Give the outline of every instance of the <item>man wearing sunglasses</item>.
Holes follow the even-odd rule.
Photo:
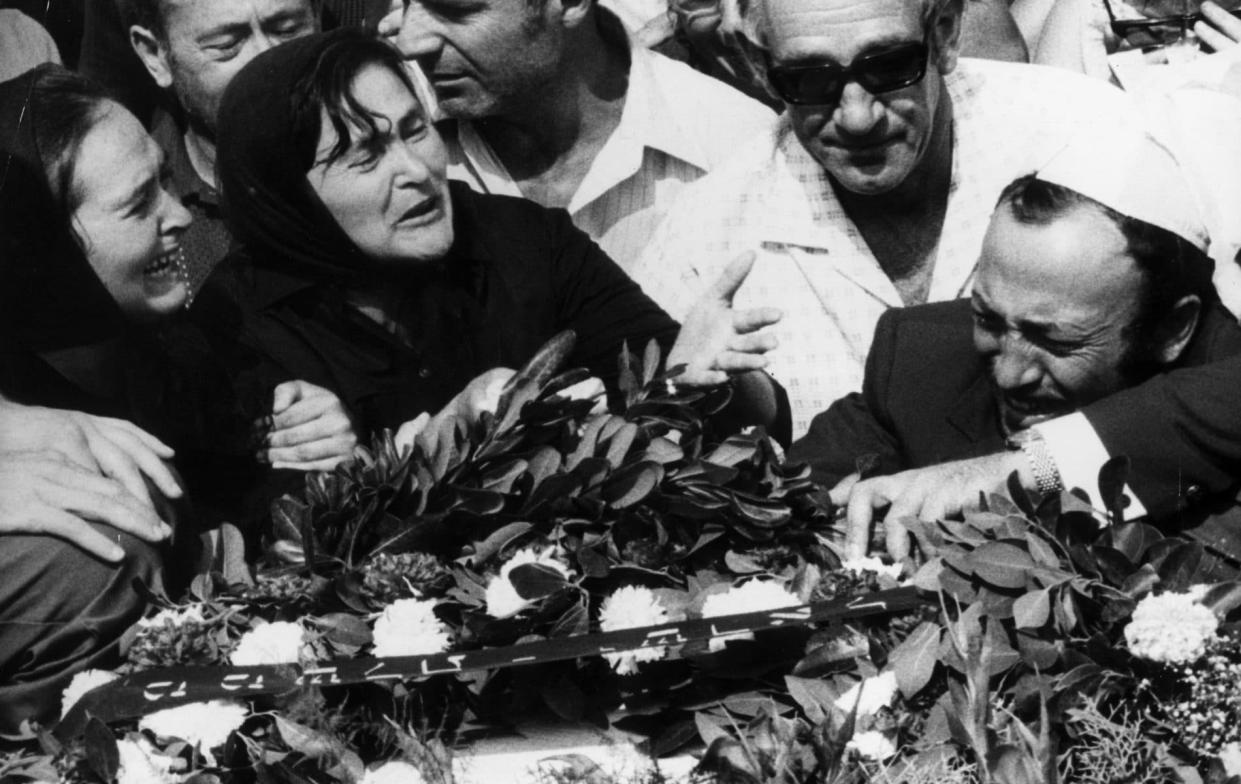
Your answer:
[[[761,0],[752,15],[772,89],[782,97],[787,109],[763,145],[738,149],[734,162],[691,186],[679,199],[632,273],[650,295],[676,317],[729,259],[748,249],[757,252],[757,263],[737,296],[751,303],[778,304],[786,316],[776,330],[781,347],[769,355],[771,371],[788,390],[793,406],[794,436],[804,433],[812,416],[862,385],[863,367],[877,320],[888,308],[965,296],[991,209],[1004,185],[1040,164],[1076,127],[1114,123],[1129,102],[1116,88],[1077,75],[1024,65],[958,58],[963,0]]]

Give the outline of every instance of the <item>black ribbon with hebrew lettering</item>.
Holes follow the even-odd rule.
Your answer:
[[[410,680],[432,675],[528,665],[656,647],[669,647],[669,656],[706,652],[710,641],[780,627],[839,623],[863,617],[907,611],[924,603],[914,587],[902,587],[849,598],[782,608],[539,641],[498,648],[401,657],[343,659],[309,665],[280,665],[233,667],[178,667],[151,669],[126,676],[84,694],[53,731],[63,741],[80,735],[92,715],[107,723],[137,717],[162,709],[201,701],[284,693],[307,685],[337,685]]]

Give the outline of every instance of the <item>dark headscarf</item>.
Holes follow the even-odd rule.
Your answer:
[[[29,101],[37,80],[60,67],[46,64],[0,85],[0,338],[6,345],[34,351],[47,351],[97,343],[122,332],[124,316],[91,267],[70,228],[69,216],[57,205],[47,180],[34,131],[36,107]]]
[[[306,176],[314,162],[320,127],[320,112],[299,84],[328,45],[341,40],[372,43],[370,37],[358,30],[344,29],[294,39],[257,56],[236,75],[224,95],[219,114],[217,146],[217,170],[224,210],[233,234],[254,260],[297,276],[339,282],[375,265],[351,241],[310,186]]]

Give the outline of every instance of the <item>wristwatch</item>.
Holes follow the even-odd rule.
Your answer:
[[[1051,453],[1039,432],[1033,429],[1026,429],[1010,435],[1006,441],[1006,446],[1011,450],[1020,450],[1029,462],[1039,492],[1045,495],[1062,491],[1065,487]]]

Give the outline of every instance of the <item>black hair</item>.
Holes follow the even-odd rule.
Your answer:
[[[1123,214],[1093,199],[1064,186],[1040,180],[1034,174],[1021,177],[1009,184],[1000,195],[996,206],[1005,205],[1016,220],[1024,224],[1045,225],[1079,208],[1094,209],[1110,220],[1125,238],[1126,249],[1144,275],[1137,314],[1125,330],[1128,348],[1121,368],[1132,378],[1148,376],[1159,368],[1154,354],[1160,343],[1160,326],[1181,299],[1190,295],[1198,296],[1204,306],[1218,299],[1212,281],[1214,262],[1200,249],[1171,231]]]
[[[335,31],[320,53],[313,66],[295,82],[292,89],[294,154],[300,166],[308,172],[317,162],[316,153],[320,142],[321,112],[325,112],[339,139],[322,162],[330,164],[345,154],[352,144],[351,123],[361,124],[374,134],[379,132],[373,115],[359,103],[352,93],[353,80],[369,65],[378,65],[392,71],[422,106],[422,102],[400,54],[393,46],[359,29],[348,28]]]
[[[31,87],[29,106],[36,145],[49,188],[63,220],[67,221],[80,203],[81,195],[74,186],[76,162],[81,143],[103,115],[104,105],[112,99],[104,89],[88,79],[57,65],[45,64],[37,68]]]
[[[143,27],[148,30],[161,40],[166,40],[166,28],[161,0],[115,0],[119,9],[126,29],[133,26]],[[105,2],[112,0],[95,0]]]

